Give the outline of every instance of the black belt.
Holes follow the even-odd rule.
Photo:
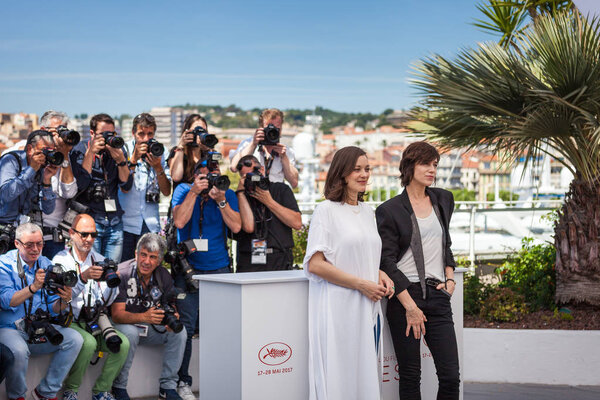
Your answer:
[[[444,283],[443,282],[437,279],[433,278],[426,278],[425,280],[425,284],[428,286],[437,287],[440,283]]]

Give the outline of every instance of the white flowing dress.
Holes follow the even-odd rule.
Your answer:
[[[308,271],[308,262],[315,252],[322,252],[327,260],[336,267],[358,277],[378,282],[381,245],[372,208],[364,203],[354,206],[326,200],[316,207],[311,220],[304,266],[304,270],[309,280],[309,391],[311,400],[380,400],[380,357],[376,349],[374,328],[379,318],[380,326],[384,324],[380,302],[373,302],[358,291],[333,284]],[[377,346],[381,354],[381,334]]]

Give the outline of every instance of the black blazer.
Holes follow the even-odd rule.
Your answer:
[[[411,214],[414,214],[406,189],[400,194],[382,204],[376,209],[376,216],[378,231],[382,241],[382,249],[380,267],[394,282],[396,295],[409,287],[411,283],[405,275],[397,268],[397,264],[410,247],[412,232]],[[430,197],[432,204],[437,204],[440,211],[441,223],[445,237],[445,247],[444,252],[445,266],[457,267],[450,247],[451,243],[449,232],[449,224],[454,207],[454,201],[453,194],[447,190],[436,188],[426,188],[426,194]]]

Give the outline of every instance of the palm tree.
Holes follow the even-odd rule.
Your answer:
[[[566,196],[555,227],[557,289],[556,298],[558,302],[583,301],[596,305],[600,305],[600,268],[598,227],[600,223],[600,27],[598,19],[587,21],[576,13],[558,12],[553,15],[541,15],[516,38],[519,50],[497,44],[480,44],[478,48],[462,50],[453,61],[436,55],[429,57],[416,66],[414,83],[424,96],[424,107],[412,113],[430,128],[429,132],[446,147],[466,147],[471,149],[481,146],[494,150],[507,163],[516,162],[514,154],[527,154],[529,162],[533,162],[543,153],[554,155],[575,177]]]

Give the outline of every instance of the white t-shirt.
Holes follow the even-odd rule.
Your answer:
[[[269,180],[272,182],[284,182],[284,173],[282,163],[280,157],[274,157],[269,173]],[[264,150],[263,152],[259,151],[260,146],[258,146],[253,154],[267,170],[267,162],[270,157]],[[253,137],[251,137],[244,140],[240,143],[235,151],[230,153],[230,160],[240,151],[251,144]],[[295,154],[292,148],[286,145],[286,153],[290,163],[293,167],[295,164]]]
[[[425,273],[425,278],[434,278],[443,281],[445,280],[443,256],[443,229],[432,207],[430,215],[425,218],[417,218],[417,220],[420,232],[424,259]],[[410,246],[401,259],[397,264],[397,268],[408,278],[410,282],[419,283],[419,278],[417,269],[411,247]]]

